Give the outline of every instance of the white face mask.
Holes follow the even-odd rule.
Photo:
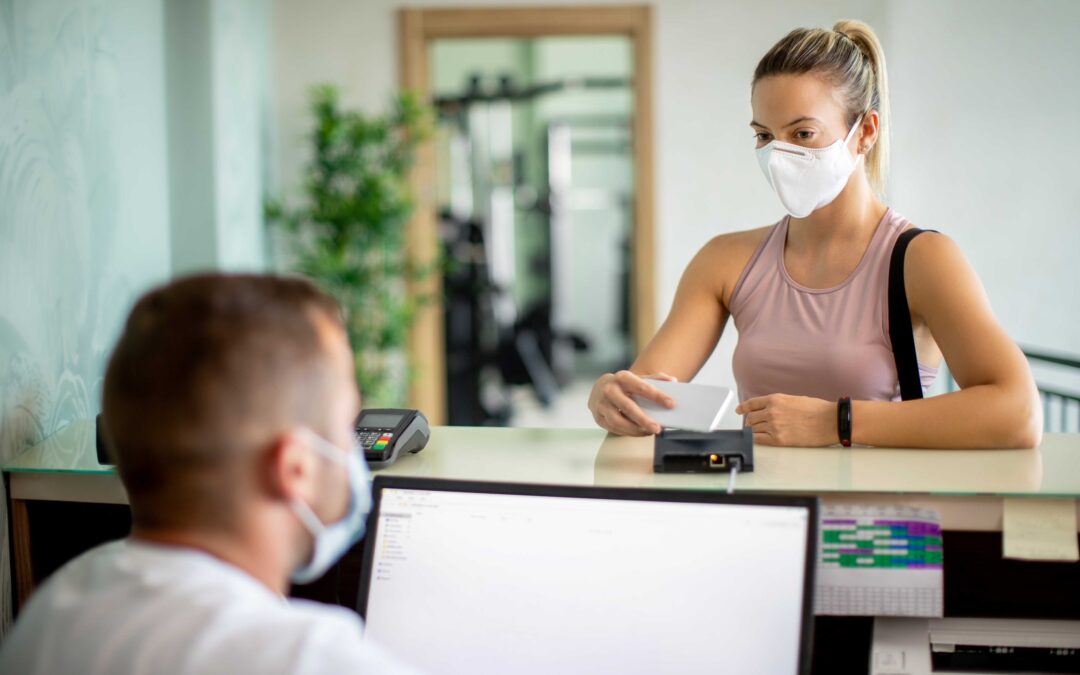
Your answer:
[[[347,472],[350,495],[350,503],[345,515],[339,520],[331,524],[323,524],[308,504],[298,499],[293,500],[292,507],[297,516],[314,538],[312,554],[307,563],[292,572],[291,580],[297,583],[308,583],[320,577],[363,536],[368,513],[371,507],[371,495],[368,480],[370,474],[358,448],[346,452],[308,429],[300,430],[316,451],[330,461],[344,467]]]
[[[802,218],[833,201],[843,189],[862,156],[853,157],[846,146],[860,125],[857,121],[844,140],[838,140],[825,148],[809,148],[774,140],[756,150],[759,164],[768,182],[776,192],[783,206],[793,217]]]

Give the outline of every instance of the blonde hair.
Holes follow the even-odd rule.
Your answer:
[[[872,186],[879,194],[883,194],[888,165],[890,112],[885,57],[880,43],[873,30],[865,23],[855,20],[844,20],[836,23],[831,30],[800,28],[792,31],[772,47],[759,62],[754,74],[752,86],[763,78],[775,75],[812,73],[824,75],[837,89],[846,107],[848,128],[859,122],[865,113],[876,109],[880,119],[878,139],[866,157],[867,173]]]

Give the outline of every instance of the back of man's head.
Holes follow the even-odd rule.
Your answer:
[[[209,274],[182,278],[148,293],[135,305],[109,363],[104,383],[103,418],[107,441],[130,499],[136,527],[151,528],[227,525],[257,474],[251,470],[266,447],[286,430],[303,425],[321,432],[328,403],[342,377],[342,361],[333,357],[330,342],[341,337],[340,310],[334,301],[305,279],[268,276]]]

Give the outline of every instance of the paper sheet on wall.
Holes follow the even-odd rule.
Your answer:
[[[815,600],[815,615],[901,616],[908,617],[939,617],[943,615],[943,553],[939,515],[931,510],[906,507],[847,506],[826,506],[822,508]]]
[[[1074,562],[1080,559],[1080,549],[1078,549],[1076,505],[1075,499],[1017,498],[1004,498],[1003,539],[1003,554],[1005,558],[1032,560]]]

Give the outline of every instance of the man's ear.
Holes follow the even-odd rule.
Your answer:
[[[288,431],[275,438],[267,456],[266,471],[266,484],[272,497],[288,501],[298,498],[308,503],[312,501],[316,486],[316,458],[303,437],[295,431]]]

